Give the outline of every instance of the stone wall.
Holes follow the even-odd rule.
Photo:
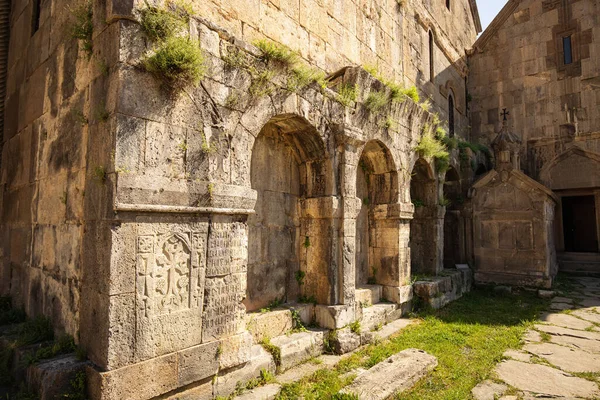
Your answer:
[[[223,27],[236,36],[250,43],[258,39],[266,38],[289,46],[311,64],[331,73],[349,65],[376,67],[384,76],[407,86],[416,85],[425,97],[431,98],[435,110],[446,120],[448,116],[448,95],[452,94],[455,104],[456,132],[464,138],[469,139],[468,105],[466,91],[467,64],[464,51],[470,49],[480,29],[479,17],[472,0],[453,0],[449,11],[443,1],[408,0],[401,2],[394,0],[337,0],[327,1],[305,0],[297,1],[281,0],[221,1],[211,0],[196,9],[198,14]],[[434,35],[434,80],[429,80],[429,31]]]
[[[600,116],[596,111],[600,103],[600,91],[596,83],[600,76],[600,56],[597,43],[600,36],[598,17],[600,10],[597,2],[592,0],[560,1],[553,0],[537,1],[530,0],[514,1],[509,2],[497,19],[476,42],[474,53],[469,59],[470,68],[469,89],[475,101],[471,112],[473,135],[485,141],[491,141],[500,128],[502,108],[510,110],[513,129],[523,135],[522,166],[526,172],[537,180],[542,168],[573,145],[596,153],[600,152]],[[566,36],[572,36],[573,63],[565,66],[562,39]]]
[[[18,306],[25,308],[29,315],[45,315],[51,317],[57,330],[76,335],[79,328],[78,323],[81,292],[84,225],[92,217],[85,200],[94,173],[88,161],[94,137],[108,137],[111,121],[104,121],[104,116],[109,110],[110,79],[104,74],[111,66],[108,57],[119,44],[108,39],[112,33],[110,25],[95,32],[96,47],[90,55],[71,34],[71,11],[78,5],[65,1],[46,2],[40,8],[39,19],[35,15],[33,2],[13,2],[10,20],[11,25],[3,145],[1,184],[3,199],[1,223],[3,257],[0,272],[1,292],[12,296]],[[96,4],[94,12],[97,23],[106,17],[102,6]],[[97,66],[103,61],[105,68]]]
[[[390,104],[376,114],[363,105],[371,90],[388,90],[361,68],[348,68],[331,77],[327,89],[314,83],[294,92],[287,87],[286,69],[265,63],[259,51],[202,18],[192,19],[191,35],[199,38],[209,72],[198,87],[187,88],[176,96],[165,91],[159,78],[137,67],[152,44],[146,40],[138,24],[124,20],[118,21],[120,51],[118,68],[119,86],[114,103],[113,127],[114,142],[97,146],[105,154],[114,154],[107,167],[107,180],[91,195],[102,200],[104,220],[87,223],[84,247],[91,263],[81,296],[90,300],[82,304],[80,321],[81,343],[96,366],[90,373],[99,397],[149,398],[197,385],[217,374],[224,377],[230,370],[248,361],[252,342],[245,325],[246,310],[255,310],[276,299],[292,302],[303,296],[318,301],[317,322],[326,327],[340,327],[360,317],[356,313],[356,218],[364,200],[356,196],[361,156],[368,164],[369,263],[378,271],[374,277],[390,300],[404,302],[410,277],[409,224],[413,211],[410,194],[410,171],[420,158],[414,151],[426,124],[432,124],[433,116],[411,100]],[[269,68],[275,73],[262,96],[248,90],[257,78],[248,69],[223,61],[235,53],[258,71]],[[358,85],[357,99],[343,106],[337,91],[346,86]],[[159,378],[131,388],[126,384],[157,370],[165,371]],[[432,160],[419,160],[433,171]],[[388,126],[379,122],[389,117],[394,122]],[[431,184],[441,188],[436,174]],[[296,271],[304,273],[300,283]]]
[[[411,253],[410,224],[414,214],[410,172],[418,165],[428,170],[428,211],[434,217],[420,222],[433,252],[428,273],[442,269],[444,207],[439,204],[444,178],[431,158],[423,159],[414,150],[425,131],[436,120],[427,108],[409,99],[388,103],[376,113],[364,105],[370,92],[390,89],[363,69],[348,64],[378,63],[382,72],[401,76],[403,83],[420,83],[397,66],[406,58],[405,43],[413,39],[402,26],[408,14],[420,36],[429,25],[445,50],[436,68],[454,77],[465,73],[460,64],[462,42],[475,33],[470,19],[465,30],[450,31],[450,13],[438,21],[422,10],[399,8],[397,2],[354,4],[356,14],[346,12],[346,2],[314,6],[310,21],[303,22],[304,7],[293,17],[294,7],[272,3],[209,3],[189,22],[189,36],[199,39],[208,72],[200,84],[177,93],[165,91],[163,80],[140,67],[155,44],[142,32],[133,1],[93,2],[91,52],[72,35],[74,4],[41,2],[39,28],[33,35],[35,2],[15,2],[11,17],[11,41],[2,163],[2,241],[1,288],[31,315],[47,315],[58,330],[72,334],[94,365],[89,370],[93,398],[152,398],[199,385],[249,362],[252,339],[246,327],[246,311],[259,309],[275,299],[291,302],[304,298],[316,300],[316,323],[336,329],[362,317],[356,302],[357,286],[373,280],[385,298],[403,305],[410,301]],[[298,50],[306,61],[330,73],[326,87],[314,83],[291,91],[288,82],[290,70],[268,63],[248,41],[266,36]],[[464,81],[432,86],[435,100]],[[341,97],[342,88],[357,87],[356,99]],[[273,72],[269,79],[261,82],[255,72]],[[455,2],[456,10],[465,13],[469,3]],[[450,163],[458,165],[458,151],[452,152]],[[357,255],[357,243],[365,246],[366,254]],[[257,5],[258,13],[238,12]],[[325,39],[315,32],[326,28]],[[234,66],[231,56],[244,61]]]

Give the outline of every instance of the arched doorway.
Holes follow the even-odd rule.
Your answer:
[[[324,144],[315,128],[302,118],[294,115],[284,115],[273,119],[263,127],[254,144],[251,163],[251,186],[257,193],[257,201],[254,214],[248,218],[249,240],[247,297],[244,302],[248,311],[255,311],[277,302],[296,302],[301,295],[327,305],[331,285],[328,271],[331,246],[327,245],[331,219],[324,218],[316,221],[307,215],[306,207],[316,206],[308,201],[329,195],[332,189],[331,167],[326,157]]]
[[[462,197],[460,177],[457,171],[454,167],[450,167],[445,175],[444,188],[443,188],[446,211],[444,221],[444,268],[454,268],[456,264],[461,263],[461,241],[463,237],[461,226],[460,209],[464,201]]]
[[[387,219],[385,209],[389,205],[398,203],[398,175],[390,151],[381,142],[371,141],[365,146],[359,162],[356,185],[357,195],[361,200],[361,208],[356,221],[356,288],[369,284],[375,284],[391,286],[398,286],[399,240],[398,221],[391,219]]]
[[[441,223],[439,213],[439,201],[436,182],[431,166],[424,159],[418,159],[413,169],[410,188],[411,200],[415,208],[414,216],[411,222],[410,233],[411,265],[412,274],[436,275],[441,268],[442,245],[438,233],[441,229]]]

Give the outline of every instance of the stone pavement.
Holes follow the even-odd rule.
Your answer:
[[[496,367],[494,380],[484,381],[474,388],[472,394],[476,400],[553,398],[558,399],[600,399],[600,278],[578,277],[570,280],[573,284],[573,288],[553,296],[549,312],[542,314],[539,323],[526,333],[522,350],[511,350],[504,353],[505,359]]]

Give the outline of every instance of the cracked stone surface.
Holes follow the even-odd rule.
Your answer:
[[[530,364],[512,360],[502,362],[497,368],[496,371],[500,379],[512,386],[520,390],[547,396],[556,396],[590,398],[596,398],[600,395],[600,391],[596,383],[580,378],[574,376],[562,371],[548,366],[537,364]]]
[[[500,396],[507,391],[508,387],[507,385],[497,383],[487,380],[480,383],[472,390],[472,394],[475,400],[495,400]]]
[[[564,297],[554,297],[550,307],[552,310],[573,309],[566,312],[557,311],[544,313],[540,317],[541,322],[525,333],[523,340],[525,344],[522,351],[510,350],[504,353],[504,357],[509,359],[500,363],[495,370],[496,377],[508,385],[520,391],[520,398],[529,399],[543,398],[564,399],[600,399],[600,387],[598,383],[572,374],[583,373],[600,373],[600,333],[597,325],[600,321],[600,315],[597,311],[600,306],[600,293],[596,293],[596,288],[600,287],[600,279],[586,277],[572,279],[576,288],[572,293],[564,293]],[[484,391],[487,381],[478,385],[472,392],[477,400],[489,398],[489,393],[499,399],[503,392]],[[488,394],[488,397],[477,397],[476,389]],[[572,302],[571,297],[579,300]]]

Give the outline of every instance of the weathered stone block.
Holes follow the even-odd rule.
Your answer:
[[[222,371],[217,378],[215,385],[215,395],[222,396],[227,396],[233,392],[238,384],[242,384],[260,376],[262,370],[275,373],[276,369],[276,365],[271,354],[265,351],[261,345],[254,345],[251,349],[251,358],[249,362],[243,366],[237,367],[226,371]]]
[[[90,394],[92,400],[119,400],[127,398],[133,400],[144,400],[164,394],[179,387],[179,380],[177,368],[178,355],[174,353],[108,372],[100,372],[91,367],[87,369]]]
[[[219,369],[223,370],[231,368],[241,364],[244,364],[249,361],[251,357],[252,339],[253,339],[251,334],[247,332],[229,337],[221,340],[220,347],[221,348],[219,358]]]
[[[399,287],[385,286],[383,288],[383,298],[394,303],[398,304],[402,304],[407,303],[411,301],[413,297],[413,285],[407,285]]]
[[[33,392],[37,393],[40,400],[53,400],[60,397],[72,390],[70,383],[75,377],[77,373],[85,371],[86,366],[90,362],[80,361],[73,355],[66,355],[42,362],[29,367],[27,371],[27,382],[28,386]]]
[[[351,323],[355,318],[354,307],[346,305],[336,306],[331,306],[317,305],[315,309],[316,322],[320,326],[327,329],[340,329]]]
[[[284,371],[309,359],[317,356],[323,353],[324,345],[324,339],[325,331],[321,331],[309,330],[310,331],[296,333],[289,336],[282,336],[272,339],[271,343],[280,349],[281,359],[280,369]]]
[[[220,344],[219,342],[212,342],[184,350],[178,353],[178,379],[180,387],[191,383],[196,382],[208,377],[215,375],[219,369],[220,361],[218,351]],[[228,350],[230,354],[225,361],[232,362],[231,348],[230,344],[227,344]]]
[[[340,330],[335,331],[335,335],[330,335],[328,340],[330,345],[333,349],[336,354],[345,354],[350,352],[358,348],[361,344],[361,335],[353,332],[349,328],[345,328]]]

